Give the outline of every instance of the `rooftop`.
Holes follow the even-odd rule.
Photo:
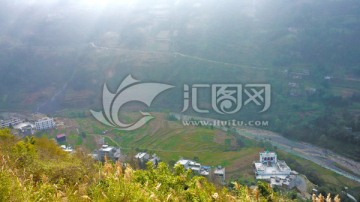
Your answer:
[[[283,179],[285,179],[291,172],[291,170],[284,161],[280,161],[276,159],[276,155],[277,156],[275,152],[269,152],[268,151],[260,153],[260,161],[258,162],[254,162],[256,178],[259,179],[269,179],[273,177],[277,177]]]
[[[37,122],[42,121],[46,121],[53,120],[53,118],[45,117],[38,119]]]
[[[262,152],[261,151],[260,156],[264,156],[262,155],[267,156],[276,156],[276,153],[274,152],[264,151],[266,152]]]
[[[72,147],[70,146],[62,145],[60,146],[65,152],[69,152],[72,153],[74,151]]]
[[[182,159],[177,162],[175,163],[178,164],[182,165],[186,168],[184,169],[190,169],[194,171],[200,171],[201,169],[201,164],[191,160]]]
[[[106,145],[103,145],[102,148],[99,149],[99,151],[105,152],[109,152],[113,150],[115,151],[113,152],[118,152],[116,151],[120,149],[116,149],[115,147]]]
[[[20,129],[20,130],[26,127],[29,127],[34,128],[36,127],[32,124],[28,122],[24,122],[26,123],[21,123],[14,126],[14,129]]]
[[[100,151],[109,152],[114,148],[112,147],[109,147],[105,148],[101,148]]]
[[[59,134],[55,137],[58,139],[64,137],[66,137],[66,134]]]
[[[225,173],[225,168],[223,167],[218,167],[214,170],[214,174],[217,175],[224,175]]]
[[[136,158],[140,159],[145,157],[147,154],[148,153],[143,152],[139,152],[141,153],[136,154],[135,158]]]
[[[189,160],[181,159],[183,160],[179,160],[176,164],[184,165],[188,164]]]

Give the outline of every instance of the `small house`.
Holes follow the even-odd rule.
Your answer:
[[[59,142],[65,142],[66,140],[66,134],[58,134],[56,137],[56,141]]]

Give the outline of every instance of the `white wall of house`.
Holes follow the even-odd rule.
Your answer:
[[[43,130],[50,129],[55,127],[55,123],[53,118],[45,118],[41,119],[35,122],[35,126],[37,130]]]

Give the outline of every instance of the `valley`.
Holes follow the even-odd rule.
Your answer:
[[[293,169],[300,171],[306,171],[305,175],[311,172],[319,173],[316,178],[319,187],[322,187],[341,190],[343,186],[351,187],[351,191],[360,189],[356,167],[358,163],[334,153],[326,153],[327,156],[331,156],[333,158],[324,158],[324,149],[318,148],[306,143],[295,143],[269,131],[246,127],[238,129],[236,135],[225,131],[221,129],[212,129],[208,127],[183,126],[181,121],[168,121],[166,113],[152,113],[156,118],[144,127],[138,130],[129,132],[125,132],[110,128],[100,124],[91,117],[77,118],[59,118],[60,120],[64,119],[65,125],[47,135],[48,138],[55,138],[56,134],[64,133],[68,136],[66,144],[76,147],[88,148],[89,153],[103,144],[119,147],[130,158],[140,151],[155,153],[164,161],[172,165],[180,158],[191,159],[195,159],[205,165],[214,166],[221,165],[226,167],[227,179],[239,180],[250,185],[254,182],[253,162],[257,160],[259,152],[268,149],[272,150],[276,149],[280,156],[291,162],[290,165],[297,166]],[[242,136],[240,146],[235,135]],[[338,164],[344,165],[344,168],[335,166]],[[309,181],[313,181],[312,176]],[[200,119],[198,116],[193,118]],[[83,133],[86,134],[83,138]],[[130,117],[134,116],[129,114]]]

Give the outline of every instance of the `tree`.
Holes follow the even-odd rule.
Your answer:
[[[82,138],[86,138],[87,134],[85,132],[81,132],[80,135]]]
[[[199,162],[200,160],[198,156],[194,156],[193,159],[194,161]]]
[[[269,184],[266,183],[261,181],[258,181],[257,185],[259,190],[260,194],[266,198],[268,198],[272,192],[270,187]]]

